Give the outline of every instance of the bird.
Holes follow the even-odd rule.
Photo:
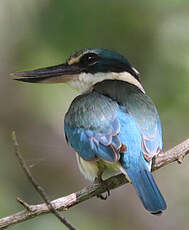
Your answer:
[[[145,209],[150,213],[156,215],[160,215],[167,207],[166,203],[151,173],[152,159],[162,151],[163,146],[161,122],[156,108],[152,100],[146,93],[142,85],[140,73],[136,69],[124,56],[113,50],[101,48],[85,48],[71,55],[64,64],[22,72],[13,73],[15,80],[32,83],[67,83],[78,90],[79,94],[72,102],[64,118],[64,127],[65,137],[70,146],[75,150],[78,165],[81,172],[85,178],[91,181],[97,180],[101,182],[112,175],[123,173],[126,177],[133,185]]]

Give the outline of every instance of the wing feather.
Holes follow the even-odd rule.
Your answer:
[[[113,101],[109,98],[94,92],[82,95],[76,98],[71,105],[65,117],[64,127],[66,136],[68,141],[73,148],[77,151],[82,158],[88,161],[95,160],[96,158],[100,158],[106,161],[113,162],[118,161],[120,157],[119,150],[121,147],[121,143],[118,136],[120,129],[120,124],[117,115],[117,111],[118,107],[117,103]]]

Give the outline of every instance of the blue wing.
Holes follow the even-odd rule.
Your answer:
[[[158,114],[154,105],[150,98],[144,94],[133,94],[132,97],[125,98],[125,104],[121,105],[107,97],[101,94],[94,92],[82,95],[81,95],[75,99],[65,117],[64,128],[65,126],[65,134],[70,144],[80,155],[84,159],[89,161],[94,160],[98,157],[111,162],[118,161],[120,157],[119,150],[122,144],[126,145],[128,149],[127,152],[131,149],[131,153],[126,157],[130,158],[138,156],[139,152],[142,152],[151,158],[159,152],[162,148],[162,137],[160,120]],[[133,142],[135,146],[131,146]],[[128,159],[127,165],[130,160]]]
[[[135,120],[142,137],[142,149],[143,153],[149,155],[151,158],[157,154],[161,151],[163,147],[162,136],[162,132],[160,119],[157,111],[151,99],[145,94],[134,94],[129,99],[126,104],[127,110],[129,113],[134,119]]]
[[[103,94],[108,96],[117,102],[125,108],[125,114],[129,114],[134,120],[142,137],[142,143],[143,152],[147,154],[152,158],[155,155],[161,150],[163,146],[162,141],[162,134],[160,120],[155,106],[151,99],[139,89],[133,85],[123,81],[109,80],[104,81],[96,84],[94,87],[96,91]]]
[[[117,115],[116,115],[118,107],[117,103],[116,103],[104,96],[96,93],[89,93],[78,97],[73,101],[71,106],[68,112],[65,117],[64,127],[66,136],[70,144],[79,154],[82,158],[88,161],[95,160],[96,158],[100,158],[106,161],[113,162],[118,161],[120,157],[118,149],[121,147],[121,143],[118,134],[120,131],[120,124]]]

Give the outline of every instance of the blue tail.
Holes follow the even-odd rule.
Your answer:
[[[137,193],[141,200],[145,208],[146,209],[153,214],[161,214],[163,210],[165,210],[167,206],[166,205],[165,201],[160,192],[155,182],[151,173],[148,169],[144,168],[140,170],[136,170],[136,168],[130,168],[126,170],[128,175],[132,182],[135,188]]]

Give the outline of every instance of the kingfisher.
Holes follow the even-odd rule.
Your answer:
[[[78,165],[80,170],[84,177],[92,181],[98,180],[103,181],[104,179],[122,172],[133,185],[145,209],[151,213],[160,215],[166,208],[166,203],[157,186],[151,173],[152,159],[160,153],[163,147],[161,122],[156,108],[152,100],[146,93],[141,83],[140,74],[129,62],[124,56],[112,50],[100,48],[90,48],[81,50],[72,55],[64,64],[22,72],[11,74],[15,76],[15,80],[32,83],[68,83],[79,90],[80,94],[72,102],[64,118],[64,126],[65,136],[67,141],[75,151]]]

